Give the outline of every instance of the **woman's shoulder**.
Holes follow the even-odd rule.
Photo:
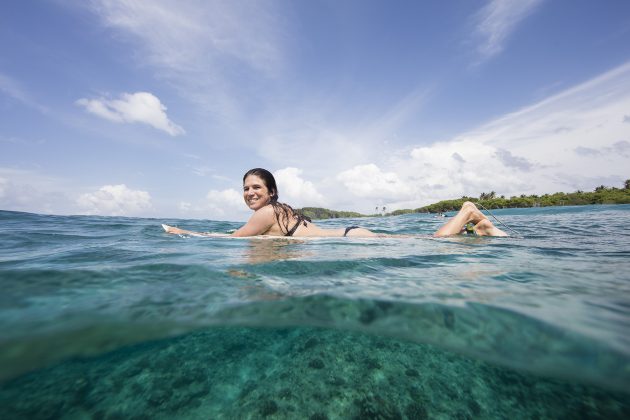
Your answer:
[[[265,217],[272,216],[275,214],[275,210],[271,204],[268,204],[255,211],[255,215],[256,214],[261,217]]]

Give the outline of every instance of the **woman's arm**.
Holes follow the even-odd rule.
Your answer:
[[[256,211],[251,217],[246,224],[234,232],[231,236],[240,237],[253,236],[266,234],[275,223],[275,214],[272,205],[268,205]]]
[[[230,235],[220,233],[200,232],[191,231],[182,229],[164,224],[162,224],[163,229],[168,233],[174,234],[194,236],[201,237],[219,237],[228,236]]]

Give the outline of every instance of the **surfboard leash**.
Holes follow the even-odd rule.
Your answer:
[[[520,233],[506,224],[500,220],[488,209],[479,202],[475,203],[478,205],[484,210],[498,222],[506,228],[513,232],[517,235],[521,237],[524,237]]]

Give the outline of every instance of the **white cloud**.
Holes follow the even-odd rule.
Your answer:
[[[337,175],[337,180],[352,194],[356,197],[391,200],[399,200],[408,198],[414,194],[413,188],[400,178],[398,174],[394,172],[384,172],[375,164],[357,165],[356,166]]]
[[[7,193],[8,187],[8,179],[1,177],[0,178],[0,199],[4,198]]]
[[[465,195],[475,196],[482,192],[493,190],[501,194],[542,193],[561,191],[590,190],[598,185],[621,186],[621,181],[627,178],[628,158],[630,154],[630,132],[622,119],[630,105],[630,63],[626,63],[600,76],[523,109],[506,115],[448,141],[414,148],[408,158],[397,159],[393,164],[399,177],[406,182],[418,182],[422,187],[417,193],[423,203]]]
[[[325,202],[323,195],[318,192],[315,186],[312,182],[304,180],[301,176],[303,171],[293,167],[290,167],[275,171],[274,176],[279,189],[280,201],[287,202],[291,205],[296,207],[317,206],[322,206]]]
[[[466,140],[436,143],[432,145],[413,149],[410,154],[410,158],[401,162],[399,166],[403,168],[402,172],[408,180],[414,180],[420,188],[416,195],[426,201],[431,201],[436,199],[455,198],[465,194],[474,196],[487,189],[502,190],[525,187],[519,175],[521,170],[515,169],[512,163],[506,165],[504,155],[509,152],[478,142]],[[519,161],[520,157],[510,155],[513,160]]]
[[[207,201],[211,207],[215,207],[218,209],[223,209],[227,208],[232,209],[239,209],[245,206],[244,201],[242,194],[237,191],[233,189],[227,189],[223,190],[211,190],[206,194]]]
[[[146,215],[146,212],[152,209],[151,198],[149,193],[144,191],[130,189],[124,184],[118,185],[105,185],[95,192],[81,195],[77,200],[77,204],[88,214],[115,216],[123,216]]]
[[[48,214],[67,214],[72,213],[76,210],[72,204],[72,200],[68,197],[77,188],[67,180],[41,174],[33,170],[28,170],[0,167],[0,209]]]
[[[171,121],[166,114],[167,108],[160,102],[159,98],[148,92],[137,92],[132,94],[127,93],[123,93],[119,99],[89,99],[83,98],[78,100],[77,104],[83,107],[89,112],[100,117],[114,122],[123,123],[142,123],[147,124],[155,128],[166,132],[172,136],[180,135],[185,133],[184,129]]]
[[[487,59],[501,52],[509,36],[520,22],[534,11],[536,7],[542,3],[542,0],[490,0],[486,6],[481,9],[479,13],[475,15],[475,37],[479,39],[479,43],[477,51],[481,59]]]
[[[242,193],[234,189],[229,189],[217,190],[213,189],[208,191],[205,202],[199,205],[193,206],[189,213],[200,215],[205,218],[217,220],[232,220],[240,221],[244,220],[249,216],[251,212],[246,206],[243,199]]]
[[[627,171],[627,145],[630,138],[630,132],[622,117],[630,106],[630,63],[626,63],[602,75],[531,106],[497,119],[457,138],[456,141],[466,141],[508,151],[513,155],[524,159],[536,169],[526,174],[516,174],[534,187],[545,190],[588,189],[598,180],[609,177],[623,177]]]
[[[272,79],[283,65],[280,50],[282,25],[275,12],[273,2],[191,0],[187,1],[155,0],[149,2],[100,0],[92,0],[88,7],[100,18],[104,25],[115,31],[116,38],[128,41],[137,49],[133,57],[139,57],[138,64],[156,67],[158,77],[170,82],[184,97],[213,112],[213,116],[235,117],[239,115],[239,102],[251,100],[254,94],[251,89],[242,95],[235,94],[244,88],[241,82],[234,80],[236,74],[252,72]]]
[[[356,165],[342,172],[332,181],[317,183],[326,185],[326,199],[333,197],[331,207],[340,205],[366,212],[371,212],[375,204],[386,205],[389,210],[400,208],[414,208],[444,199],[458,198],[464,195],[477,196],[482,192],[496,191],[499,195],[542,194],[560,191],[591,190],[600,184],[620,187],[628,175],[628,159],[630,155],[630,132],[624,118],[630,108],[630,62],[595,78],[534,104],[496,119],[446,141],[415,147],[405,153],[389,153],[387,157],[365,165]]]
[[[190,218],[198,218],[216,220],[244,221],[251,215],[251,211],[246,207],[241,193],[234,189],[229,189],[219,190],[213,189],[208,191],[204,200],[189,202],[191,201],[180,201],[177,207],[181,217]]]

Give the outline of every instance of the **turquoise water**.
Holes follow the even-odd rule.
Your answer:
[[[335,227],[357,224],[380,232],[421,234],[415,238],[249,239],[179,237],[162,233],[160,222],[202,231],[226,231],[239,227],[239,223],[84,216],[56,216],[0,211],[0,332],[0,418],[410,418],[630,418],[630,248],[630,205],[498,210],[493,213],[522,235],[508,238],[453,237],[437,239],[429,236],[444,220],[421,214],[382,218],[324,221],[318,224]]]

